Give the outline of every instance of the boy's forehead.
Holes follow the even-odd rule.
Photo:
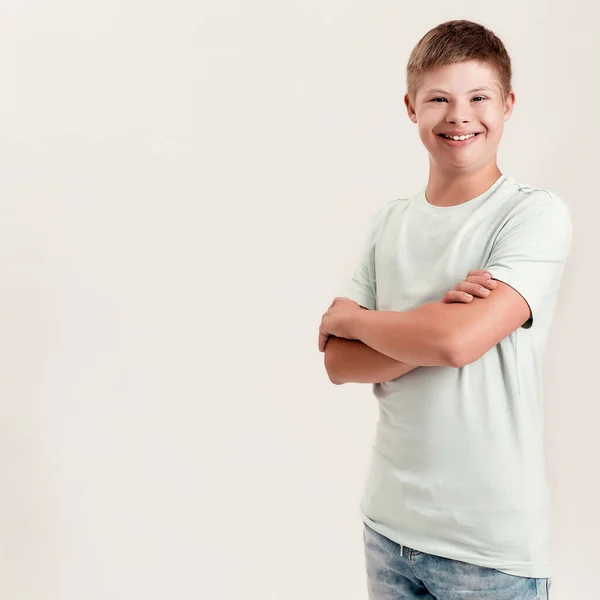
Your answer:
[[[497,91],[499,87],[495,70],[492,66],[482,63],[474,61],[449,64],[424,73],[419,92],[420,91],[426,92],[431,90],[453,92],[469,92],[481,89],[487,89],[490,91]]]

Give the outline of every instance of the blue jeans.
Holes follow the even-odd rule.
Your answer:
[[[381,535],[364,524],[364,542],[369,600],[464,600],[468,598],[475,600],[549,600],[549,591],[552,578],[531,578],[516,576],[493,569],[425,553],[398,544]]]

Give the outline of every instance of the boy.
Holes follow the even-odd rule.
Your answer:
[[[354,275],[346,298],[336,298],[321,320],[318,348],[325,353],[326,370],[334,384],[352,381],[371,382],[379,405],[379,416],[360,513],[363,521],[368,588],[371,600],[396,599],[482,600],[547,599],[551,581],[548,554],[549,499],[543,452],[542,359],[571,242],[572,228],[568,205],[547,190],[522,185],[502,174],[495,162],[504,122],[510,118],[515,99],[511,84],[511,60],[502,42],[483,25],[464,20],[444,22],[427,33],[412,50],[407,67],[406,108],[430,157],[428,185],[410,198],[391,201],[375,214],[363,260]],[[467,301],[438,300],[470,267],[487,271],[496,284],[491,294]],[[461,285],[482,284],[482,270]]]

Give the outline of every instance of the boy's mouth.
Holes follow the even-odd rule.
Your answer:
[[[472,138],[480,134],[482,132],[472,132],[474,133],[465,134],[458,136],[452,136],[444,133],[436,134],[440,137],[456,141],[463,141]]]
[[[441,138],[446,145],[453,147],[460,147],[469,145],[475,142],[477,137],[482,132],[472,132],[474,133],[467,134],[460,136],[450,136],[447,134],[437,134],[437,137]]]

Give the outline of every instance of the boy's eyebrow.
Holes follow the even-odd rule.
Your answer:
[[[487,86],[483,86],[473,89],[468,92],[469,94],[477,91],[481,91],[485,90],[494,91],[493,89]],[[425,92],[425,93],[429,94],[434,92],[447,94],[450,95],[450,93],[440,89],[430,89]]]

